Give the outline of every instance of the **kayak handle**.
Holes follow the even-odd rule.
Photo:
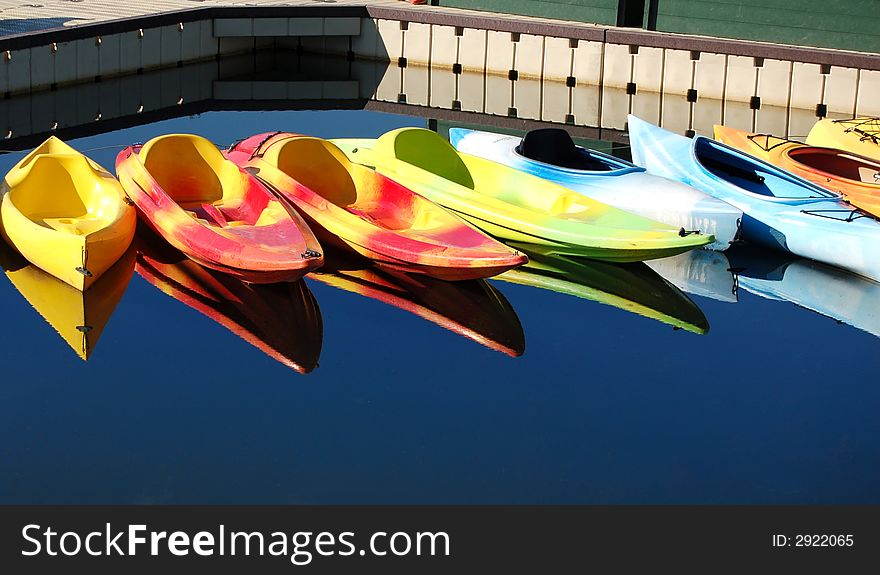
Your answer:
[[[282,131],[277,131],[267,135],[267,136],[262,139],[254,149],[249,159],[253,159],[258,156],[263,157],[260,153],[262,146],[272,138],[284,132]]]
[[[679,229],[678,235],[681,237],[687,237],[687,236],[700,233],[700,230],[687,230],[683,227]]]

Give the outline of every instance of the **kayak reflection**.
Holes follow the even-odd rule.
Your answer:
[[[166,294],[212,319],[269,356],[300,373],[307,373],[317,367],[323,341],[323,326],[321,313],[316,299],[303,281],[272,284],[249,284],[232,276],[205,268],[163,242],[153,233],[143,227],[139,227],[135,242],[138,250],[136,268],[139,275]]]
[[[668,281],[684,292],[729,303],[737,303],[735,278],[730,268],[730,263],[724,253],[707,250],[693,250],[693,251],[675,256],[646,262],[648,266]]]
[[[698,334],[706,334],[709,330],[708,320],[698,306],[678,289],[642,263],[617,264],[547,253],[538,246],[516,243],[512,246],[527,254],[530,260],[525,266],[506,272],[494,279],[536,287],[574,296],[612,306]]]
[[[134,271],[135,250],[130,248],[94,283],[84,291],[80,291],[30,263],[4,243],[0,241],[0,265],[13,285],[40,315],[48,322],[81,359],[89,360],[106,325],[126,290]]]
[[[844,270],[807,259],[747,246],[740,246],[727,251],[732,267],[736,274],[738,286],[751,293],[768,299],[791,302],[799,306],[880,337],[880,284]]]
[[[421,274],[410,273],[373,264],[368,261],[353,257],[334,249],[325,252],[325,266],[307,277],[340,289],[365,296],[409,312],[487,347],[513,357],[521,356],[525,350],[525,337],[519,318],[503,294],[484,280],[444,281]]]

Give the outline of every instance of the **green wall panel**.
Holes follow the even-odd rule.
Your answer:
[[[868,52],[880,52],[880,0],[655,0],[657,8],[656,28],[661,31],[853,50]],[[438,5],[613,25],[617,22],[618,0],[437,0]],[[645,0],[646,9],[651,0]]]
[[[771,0],[763,2],[755,0],[658,0],[657,30],[691,34],[698,34],[792,44],[847,49],[870,52],[880,52],[880,0]]]
[[[615,25],[617,18],[618,0],[475,0],[471,1],[461,0],[439,0],[438,4],[443,6],[500,12],[511,14],[516,14],[593,23]]]

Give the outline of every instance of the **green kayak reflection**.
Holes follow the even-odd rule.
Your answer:
[[[384,267],[325,246],[325,265],[306,277],[331,286],[377,300],[411,313],[491,349],[513,357],[521,356],[525,350],[525,337],[521,323],[513,308],[501,292],[484,280],[470,280],[450,282]]]
[[[748,292],[770,300],[786,301],[880,337],[880,284],[873,281],[837,268],[807,259],[751,246],[740,246],[730,249],[727,253],[739,287]]]
[[[493,279],[535,287],[574,296],[619,308],[697,334],[706,334],[709,330],[708,320],[698,306],[676,287],[642,263],[617,264],[548,253],[537,246],[515,243],[513,247],[526,253],[531,260],[525,266],[504,273]]]
[[[135,250],[131,248],[86,291],[78,290],[31,264],[4,242],[0,241],[0,265],[10,282],[80,358],[86,361],[90,358],[109,320],[129,285],[134,270]]]
[[[208,317],[274,359],[300,373],[307,373],[317,367],[323,340],[323,322],[319,306],[314,296],[303,281],[273,284],[249,284],[226,274],[210,270],[197,264],[158,238],[153,232],[139,227],[135,242],[137,249],[136,270],[141,277],[164,293]]]

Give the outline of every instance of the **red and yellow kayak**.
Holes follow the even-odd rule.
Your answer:
[[[303,281],[264,285],[252,285],[230,276],[202,267],[165,243],[148,230],[140,229],[136,241],[137,255],[135,269],[141,277],[167,295],[213,320],[275,360],[300,373],[308,373],[317,366],[322,346],[323,332],[322,316],[316,299]]]
[[[252,283],[270,283],[295,280],[324,263],[320,245],[303,219],[288,210],[261,182],[226,159],[210,141],[194,135],[173,134],[154,138],[142,146],[130,146],[117,155],[116,166],[119,180],[144,221],[162,237],[188,257],[207,267],[230,274]]]
[[[765,134],[754,134],[717,124],[714,128],[714,139],[746,152],[832,191],[839,193],[853,205],[880,218],[880,162],[843,150],[813,146]]]
[[[352,163],[338,147],[326,140],[287,133],[255,135],[232,146],[225,156],[264,182],[278,195],[299,211],[323,241],[348,249],[379,263],[402,271],[419,273],[446,280],[463,280],[490,277],[526,263],[527,257],[482,233],[450,212],[370,168]]]

